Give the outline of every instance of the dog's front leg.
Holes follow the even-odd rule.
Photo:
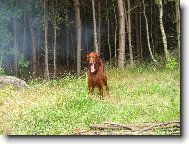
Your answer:
[[[100,99],[104,100],[102,99],[104,99],[103,92],[103,85],[102,83],[99,87],[100,93]]]

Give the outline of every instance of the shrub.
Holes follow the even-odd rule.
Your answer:
[[[174,57],[172,55],[172,58],[171,56],[169,60],[166,64],[166,68],[171,70],[176,69],[179,65],[178,60]]]
[[[0,75],[3,75],[4,73],[4,69],[0,67]]]

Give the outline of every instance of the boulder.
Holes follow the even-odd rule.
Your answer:
[[[16,88],[21,88],[28,87],[28,86],[25,81],[18,78],[14,76],[0,76],[0,88],[5,86],[6,85],[11,84]]]

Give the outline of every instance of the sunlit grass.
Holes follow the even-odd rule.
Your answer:
[[[1,134],[21,134],[38,135],[71,134],[73,129],[77,128],[82,129],[89,129],[89,125],[94,124],[98,124],[107,121],[111,121],[126,124],[131,123],[154,122],[160,122],[180,120],[180,75],[179,70],[164,70],[144,68],[143,67],[135,68],[131,67],[124,70],[110,67],[106,68],[111,98],[106,98],[103,101],[99,99],[99,93],[96,89],[91,100],[88,96],[88,92],[86,79],[86,75],[79,77],[74,76],[70,74],[56,80],[47,81],[37,80],[33,80],[29,82],[30,88],[18,90],[10,86],[0,90],[0,130]]]

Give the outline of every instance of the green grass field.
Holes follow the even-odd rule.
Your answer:
[[[118,123],[127,125],[132,123],[157,122],[180,121],[180,69],[174,69],[170,70],[164,69],[159,69],[151,67],[143,67],[133,68],[131,67],[124,70],[110,67],[106,69],[111,97],[100,101],[98,89],[95,90],[91,100],[88,96],[87,81],[86,75],[78,77],[68,74],[61,78],[47,82],[40,80],[32,80],[27,83],[31,86],[26,89],[16,89],[11,86],[7,86],[0,89],[0,134],[23,135],[67,135],[72,134],[72,130],[76,128],[84,130],[88,130],[90,124],[99,124],[108,121],[116,122]]]

